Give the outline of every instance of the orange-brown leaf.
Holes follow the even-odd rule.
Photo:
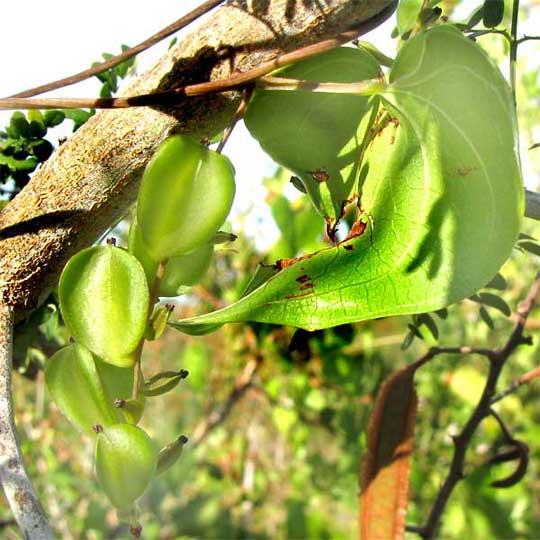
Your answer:
[[[390,375],[383,384],[377,397],[368,432],[368,450],[364,463],[361,481],[360,504],[360,520],[359,524],[361,540],[400,540],[404,538],[409,480],[410,458],[412,452],[414,425],[417,407],[417,400],[413,380],[415,369],[420,366],[414,364]]]

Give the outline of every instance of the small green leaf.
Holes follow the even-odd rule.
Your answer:
[[[28,138],[31,136],[30,131],[30,125],[25,116],[22,112],[18,111],[12,114],[8,128],[8,132],[12,137],[17,138]]]
[[[519,241],[517,245],[518,247],[519,248],[530,253],[534,255],[540,256],[540,244],[539,244],[535,241],[530,241],[524,240],[526,241]]]
[[[504,14],[504,0],[485,0],[483,7],[483,23],[486,28],[493,28],[499,25],[502,21]]]
[[[397,10],[397,25],[400,36],[412,30],[415,25],[423,5],[423,0],[400,0]]]
[[[48,110],[44,112],[44,122],[47,127],[50,128],[54,127],[62,123],[66,117],[65,113],[60,110]]]
[[[501,297],[491,293],[485,292],[481,292],[478,296],[481,303],[487,306],[495,308],[508,317],[511,315],[511,310],[507,303]]]
[[[426,326],[432,335],[435,340],[439,340],[439,332],[435,321],[429,314],[425,313],[419,315],[417,324]]]
[[[157,461],[157,452],[152,441],[144,431],[134,425],[128,424],[117,424],[103,429],[97,436],[95,451],[95,468],[98,481],[114,506],[120,510],[126,511],[130,509],[134,502],[143,494],[156,471]]]
[[[135,351],[144,334],[148,312],[149,294],[147,283],[143,268],[134,256],[121,249],[109,245],[91,247],[80,252],[70,259],[61,276],[59,284],[59,296],[62,314],[67,327],[75,338],[83,345],[107,362],[120,367],[128,367],[133,365]]]
[[[495,289],[500,290],[505,290],[507,287],[507,283],[505,278],[499,273],[498,272],[486,286],[485,284],[485,288]]]
[[[64,415],[81,431],[92,432],[93,427],[97,424],[108,426],[118,423],[119,419],[112,402],[105,390],[92,353],[80,345],[72,344],[56,352],[47,363],[45,371],[46,384],[53,399]]]
[[[494,329],[494,322],[493,320],[484,306],[480,306],[479,313],[481,318],[488,327],[492,330]]]

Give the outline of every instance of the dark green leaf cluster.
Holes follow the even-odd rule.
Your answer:
[[[18,111],[12,114],[9,125],[0,133],[0,191],[10,197],[23,188],[30,178],[31,173],[42,163],[48,159],[54,149],[53,145],[46,137],[48,129],[56,126],[63,122],[65,116],[63,112],[58,110],[51,110],[44,113],[37,111],[32,111],[26,114]],[[13,180],[11,187],[8,181]]]
[[[125,78],[129,75],[131,69],[135,64],[135,57],[132,57],[116,66],[96,75],[102,84],[100,92],[100,97],[105,98],[111,98],[118,90],[119,81]],[[107,52],[102,54],[104,60],[107,61],[116,56]],[[124,44],[120,47],[123,53],[130,48]],[[95,62],[92,67],[99,65],[99,62]]]

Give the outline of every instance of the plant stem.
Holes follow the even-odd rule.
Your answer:
[[[383,78],[379,78],[350,83],[322,82],[267,76],[259,78],[256,82],[257,89],[272,90],[280,90],[330,93],[370,96],[384,90],[386,84]]]
[[[509,54],[510,83],[512,93],[514,100],[514,106],[516,103],[516,78],[517,56],[517,51],[519,43],[517,39],[517,32],[519,9],[519,0],[513,0],[511,27],[510,56]]]
[[[145,341],[145,337],[143,334],[135,353],[135,362],[133,367],[134,371],[134,377],[132,391],[132,399],[138,399],[140,388],[142,381],[142,375],[141,362],[142,352]],[[156,273],[154,283],[151,289],[147,317],[147,325],[153,312],[155,304],[159,299],[159,290],[166,266],[166,261],[161,261],[158,266]]]
[[[37,540],[52,540],[54,535],[25,468],[14,419],[11,379],[12,371],[12,355],[13,313],[11,308],[4,304],[0,304],[0,482],[15,519],[26,539]]]
[[[128,97],[106,98],[43,98],[33,99],[14,97],[0,99],[0,110],[21,109],[81,108],[89,108],[108,109],[158,105],[173,106],[187,97],[220,93],[235,89],[243,88],[257,79],[288,64],[294,63],[332,49],[350,41],[376,27],[390,15],[395,10],[395,3],[392,3],[376,15],[360,24],[357,28],[343,32],[332,38],[285,53],[254,68],[242,73],[236,73],[225,79],[193,84],[178,88],[174,90]]]

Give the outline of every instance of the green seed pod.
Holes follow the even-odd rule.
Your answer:
[[[149,341],[159,339],[163,334],[167,326],[167,322],[175,306],[168,304],[160,304],[155,306],[148,322],[147,328],[145,332],[145,339]]]
[[[171,258],[167,262],[165,270],[160,286],[160,296],[172,297],[181,294],[182,288],[192,286],[196,284],[203,278],[209,267],[213,256],[213,244],[205,244],[187,254]]]
[[[142,390],[142,395],[150,397],[161,395],[175,388],[181,380],[186,378],[190,372],[183,369],[177,372],[175,371],[169,371],[158,373],[146,381]]]
[[[134,255],[141,264],[145,272],[149,286],[152,287],[154,283],[159,263],[153,260],[150,255],[146,246],[143,241],[140,229],[137,224],[137,219],[135,214],[129,230],[128,241],[128,249],[130,253]]]
[[[183,434],[179,438],[161,449],[158,455],[158,460],[156,474],[157,475],[161,474],[175,464],[181,455],[184,447],[188,440]]]
[[[91,247],[80,252],[70,259],[61,276],[59,284],[59,295],[62,314],[65,322],[72,335],[82,344],[108,363],[121,367],[133,366],[135,351],[145,331],[149,300],[149,293],[144,270],[135,257],[124,250],[109,245]]]
[[[129,510],[137,498],[142,495],[156,471],[157,459],[157,452],[153,443],[147,434],[139,428],[131,424],[117,424],[103,429],[97,436],[95,451],[95,468],[98,481],[114,506],[123,511]]]
[[[176,256],[188,253],[197,247],[209,241],[226,219],[232,204],[235,191],[234,172],[230,161],[225,157],[205,147],[186,136],[176,135],[166,140],[159,148],[146,169],[142,180],[137,207],[137,215],[143,241],[153,259],[160,261]]]
[[[131,398],[134,378],[133,368],[121,368],[105,362],[94,356],[96,367],[103,385],[106,393],[111,403],[119,399],[126,399]]]
[[[485,0],[483,7],[483,23],[486,28],[493,28],[499,25],[502,21],[504,14],[504,0]]]
[[[137,399],[120,399],[115,401],[115,405],[122,413],[124,417],[126,422],[132,424],[136,425],[141,418],[144,411],[144,401]]]
[[[254,93],[245,115],[246,126],[262,147],[274,160],[294,173],[300,180],[317,210],[325,217],[334,221],[340,217],[344,202],[357,192],[360,174],[359,165],[364,137],[378,105],[378,99],[358,95],[295,91],[260,90]],[[275,74],[280,77],[321,82],[349,83],[380,77],[380,67],[372,54],[363,49],[338,48],[282,69]]]
[[[54,401],[65,416],[81,431],[91,432],[94,425],[98,424],[106,427],[118,423],[120,418],[114,408],[112,400],[108,396],[92,353],[76,343],[63,348],[53,355],[46,365],[45,372],[45,381]]]

